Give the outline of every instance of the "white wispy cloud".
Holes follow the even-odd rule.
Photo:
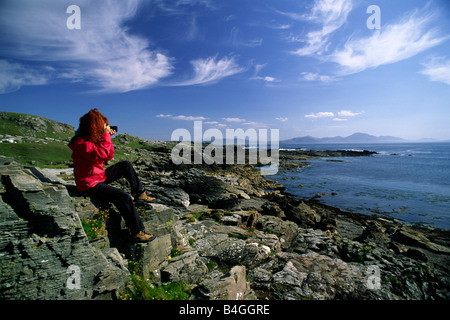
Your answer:
[[[178,0],[174,1],[162,0],[148,0],[151,4],[153,6],[168,14],[175,15],[183,15],[187,14],[185,9],[189,7],[200,6],[212,10],[216,9],[216,5],[210,0]]]
[[[173,74],[173,59],[160,50],[151,48],[150,40],[140,35],[131,34],[125,26],[126,21],[135,17],[143,0],[114,0],[97,3],[86,0],[81,0],[76,3],[81,9],[81,30],[67,30],[66,21],[69,15],[61,14],[61,4],[56,0],[43,0],[38,3],[33,1],[24,7],[15,2],[7,2],[0,13],[0,36],[8,41],[0,51],[18,60],[42,61],[55,67],[54,78],[75,82],[84,82],[90,84],[99,92],[125,92],[147,88],[154,85],[159,85],[163,79]],[[193,77],[188,80],[168,85],[181,86],[214,84],[224,78],[245,71],[237,63],[235,57],[211,58],[191,60],[194,71]],[[8,73],[7,78],[2,80],[5,91],[17,90],[22,84],[33,85],[44,83],[43,76],[37,77],[38,70],[34,70],[28,66],[28,73]],[[152,1],[156,6],[167,13],[181,14],[187,6],[199,6],[213,8],[212,2],[204,0],[180,0],[170,5],[162,1]],[[258,39],[247,44],[258,45],[262,42]],[[16,65],[13,71],[21,70]]]
[[[226,124],[224,124],[217,121],[206,121],[203,123],[210,125],[211,125],[217,128],[223,128],[229,126]]]
[[[332,121],[345,121],[349,120],[346,118],[350,117],[354,117],[360,115],[364,113],[364,111],[360,112],[354,112],[350,110],[342,110],[337,113],[337,117],[334,112],[323,112],[311,113],[304,116],[307,118],[317,119],[320,118],[332,118]]]
[[[216,120],[208,120],[208,118],[203,116],[181,115],[174,116],[169,114],[159,114],[154,117],[161,118],[166,118],[175,120],[196,121],[202,121],[203,124],[211,126],[217,128],[230,128],[234,125],[242,126],[246,128],[250,127],[251,128],[266,128],[269,126],[268,124],[254,121],[248,121],[248,120],[236,117],[230,117],[222,118],[226,123],[221,122]],[[287,118],[280,118],[277,120],[283,121],[287,121]]]
[[[19,90],[23,86],[27,86],[44,85],[48,83],[52,77],[54,71],[51,67],[35,68],[30,68],[24,65],[16,63],[12,63],[5,60],[0,60],[0,94],[10,93]]]
[[[61,14],[61,2],[56,0],[43,0],[38,2],[34,1],[27,2],[26,7],[16,1],[5,2],[0,13],[0,35],[7,40],[0,52],[21,60],[41,61],[58,67],[57,73],[62,74],[61,78],[69,79],[76,75],[76,81],[83,80],[104,92],[124,92],[146,88],[157,83],[163,78],[171,74],[172,68],[171,59],[163,53],[150,48],[149,41],[141,36],[131,34],[123,23],[132,18],[137,14],[140,0],[118,0],[95,2],[84,0],[78,0],[77,4],[81,10],[81,29],[69,30],[66,26],[66,19],[70,16],[65,13]]]
[[[306,72],[302,72],[301,74],[303,79],[309,81],[320,81],[325,83],[330,82],[338,81],[339,79],[333,76],[325,75],[321,75],[317,73]]]
[[[168,114],[160,114],[156,115],[156,117],[163,118],[169,118],[174,117],[172,115]]]
[[[207,119],[206,117],[200,116],[194,116],[188,115],[190,116],[183,115],[179,115],[175,116],[168,114],[159,114],[155,116],[159,118],[168,118],[176,120],[193,121],[202,121]]]
[[[374,31],[372,35],[368,37],[348,40],[342,48],[338,49],[329,56],[330,61],[336,62],[341,68],[340,74],[343,75],[351,74],[363,71],[369,68],[373,68],[383,65],[397,62],[411,57],[430,48],[439,44],[447,38],[437,36],[437,29],[432,29],[428,26],[433,19],[434,13],[419,13],[418,10],[408,14],[402,19],[398,23],[385,25],[379,30]]]
[[[263,39],[261,38],[247,39],[243,39],[240,35],[240,28],[234,26],[231,30],[230,41],[231,45],[235,47],[250,47],[250,48],[254,47],[258,47],[262,45],[263,43]]]
[[[258,75],[261,70],[266,67],[267,64],[257,64],[253,67],[255,67],[255,71],[253,76],[249,79],[252,80],[260,80],[264,81],[268,83],[275,82],[279,82],[279,80],[274,77],[270,76],[260,76]]]
[[[91,83],[99,83],[102,88],[100,91],[107,92],[126,92],[146,88],[159,82],[159,80],[171,74],[171,66],[168,57],[160,53],[147,53],[138,53],[131,61],[129,57],[122,57],[115,61],[109,61],[100,63],[98,67],[86,72],[89,77],[88,81]]]
[[[313,119],[320,118],[333,117],[335,116],[333,112],[319,112],[315,113],[312,113],[304,116],[307,118],[315,118]]]
[[[269,125],[265,123],[254,121],[246,121],[248,122],[244,122],[243,125],[252,128],[265,128],[269,127]]]
[[[450,85],[450,59],[447,60],[443,57],[433,57],[430,61],[424,64],[425,69],[420,72],[429,77],[430,81],[441,82]]]
[[[367,69],[398,62],[407,59],[441,43],[450,37],[440,35],[438,28],[432,26],[439,14],[430,10],[428,4],[423,8],[407,12],[390,24],[383,24],[381,30],[375,30],[367,37],[350,36],[345,43],[339,43],[341,38],[333,37],[333,33],[345,24],[348,16],[352,9],[352,0],[315,0],[311,9],[306,14],[279,12],[295,20],[306,22],[314,26],[305,34],[290,34],[286,41],[306,44],[291,53],[302,56],[312,56],[323,61],[337,63],[338,69],[331,75],[325,76],[318,73],[304,72],[302,76],[304,80],[328,82],[339,80],[343,76],[361,72]],[[424,72],[431,69],[426,64]]]
[[[236,117],[227,117],[229,118],[224,118],[222,119],[228,122],[244,122],[247,120]]]
[[[255,76],[256,76],[261,70],[267,66],[267,64],[255,64],[255,74],[254,72]]]
[[[172,84],[175,86],[203,85],[207,85],[216,83],[222,79],[242,72],[246,69],[239,66],[236,62],[234,57],[224,57],[218,60],[217,57],[209,57],[205,59],[199,59],[191,61],[191,63],[194,69],[194,76],[189,80]]]
[[[321,55],[326,51],[329,40],[329,36],[343,25],[347,21],[347,17],[352,8],[352,4],[351,0],[315,0],[314,4],[310,12],[302,15],[298,14],[285,14],[293,19],[298,20],[309,21],[319,26],[306,34],[306,40],[302,37],[295,36],[291,35],[291,38],[296,40],[301,39],[301,42],[306,42],[306,45],[292,52],[294,54],[303,56],[308,55],[317,54]]]
[[[267,76],[258,76],[254,77],[251,77],[250,80],[260,80],[264,81],[268,83],[274,82],[278,82],[279,80],[278,81],[275,77]]]
[[[270,27],[268,28],[270,28],[278,30],[283,30],[290,29],[292,26],[292,24],[272,24],[268,26]]]
[[[338,112],[338,116],[341,117],[352,117],[360,115],[364,113],[363,111],[361,112],[354,112],[350,110],[342,110]]]
[[[173,119],[177,120],[194,121],[205,120],[208,118],[201,116],[191,116],[180,115],[171,117]]]
[[[269,82],[273,82],[277,81],[277,79],[273,77],[269,76],[265,76],[263,79],[264,81]]]
[[[286,117],[276,117],[275,119],[279,121],[284,122],[288,121],[288,118]]]

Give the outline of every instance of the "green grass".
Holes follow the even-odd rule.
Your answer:
[[[15,136],[20,136],[29,142],[20,143],[7,143],[9,142],[0,143],[0,154],[8,157],[12,157],[25,166],[29,165],[41,167],[67,167],[67,164],[71,162],[71,150],[68,148],[66,140],[73,136],[74,132],[73,128],[68,126],[66,127],[62,124],[39,116],[17,113],[0,111],[0,135],[4,136],[8,135]],[[48,143],[38,142],[30,142],[37,138],[41,139],[50,138],[60,141],[49,141]],[[38,127],[40,131],[36,130]]]
[[[125,300],[188,300],[191,295],[191,290],[186,284],[182,283],[170,283],[166,285],[156,286],[152,286],[144,279],[134,274],[131,276],[132,288],[129,287],[120,293],[120,299]]]
[[[108,220],[109,216],[109,210],[100,210],[91,218],[93,219],[86,219],[81,221],[82,223],[83,228],[87,236],[89,241],[90,241],[99,237],[107,234],[105,222]]]
[[[25,165],[31,165],[41,167],[46,167],[60,165],[60,167],[64,167],[67,163],[71,161],[71,151],[65,143],[56,142],[52,142],[47,144],[37,143],[0,143],[0,154],[5,156],[12,157],[22,164]]]
[[[228,233],[228,236],[234,238],[244,240],[248,240],[246,239],[250,238],[250,235],[246,234],[242,234]]]
[[[175,247],[171,249],[170,257],[172,258],[184,254],[184,251],[180,248]]]
[[[54,121],[38,116],[26,114],[10,112],[6,112],[0,111],[0,134],[5,135],[28,136],[39,138],[46,138],[46,137],[58,139],[66,139],[74,135],[69,129],[63,132],[54,132],[53,127]],[[31,127],[23,124],[27,122],[31,123],[33,119],[38,119],[46,124],[46,128],[47,128],[45,132],[40,132],[36,131]],[[23,125],[19,125],[15,120],[16,119],[22,120],[22,124]]]

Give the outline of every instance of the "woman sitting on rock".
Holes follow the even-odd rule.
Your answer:
[[[123,177],[127,179],[131,186],[131,191],[135,196],[134,198],[139,201],[151,201],[154,199],[147,196],[139,179],[132,165],[129,161],[122,161],[109,167],[105,171],[104,162],[113,159],[114,155],[114,148],[111,137],[117,132],[109,127],[108,119],[95,108],[91,110],[80,118],[80,123],[75,135],[68,144],[71,149],[74,168],[74,173],[77,189],[81,192],[113,203],[120,212],[132,234],[133,238],[136,242],[148,242],[154,240],[155,236],[144,233],[144,226],[136,209],[130,194],[118,188],[112,187],[109,184]]]

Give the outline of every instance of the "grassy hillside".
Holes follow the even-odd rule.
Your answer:
[[[38,116],[17,113],[5,112],[0,112],[0,155],[2,155],[14,158],[22,164],[28,166],[65,168],[72,164],[71,155],[71,151],[67,145],[68,141],[73,137],[75,130],[72,126]],[[134,160],[143,156],[147,156],[149,152],[169,152],[174,143],[167,143],[154,141],[152,142],[125,134],[120,134],[113,138],[113,142],[115,147],[115,160],[127,159]]]
[[[65,143],[57,142],[53,142],[48,144],[34,143],[4,143],[0,144],[0,154],[6,156],[14,158],[23,165],[29,165],[41,167],[68,167],[71,161],[71,152]]]
[[[0,112],[0,154],[6,156],[12,157],[24,165],[29,165],[45,167],[52,166],[64,167],[69,165],[71,160],[71,154],[70,150],[67,146],[68,139],[74,135],[74,127],[38,116],[18,113],[6,112]]]
[[[47,138],[60,140],[64,140],[74,135],[74,127],[63,123],[37,116],[25,114],[8,112],[0,112],[0,135],[21,136],[25,138],[39,138],[43,139]]]

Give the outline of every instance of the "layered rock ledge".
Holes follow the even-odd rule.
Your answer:
[[[0,157],[0,296],[4,299],[116,299],[129,284],[131,261],[138,266],[137,271],[147,282],[155,286],[171,283],[186,283],[191,289],[191,299],[449,299],[449,231],[405,225],[379,217],[349,213],[312,201],[302,201],[284,192],[283,186],[260,175],[253,165],[218,165],[174,166],[166,148],[145,150],[133,163],[146,188],[156,199],[152,204],[140,205],[139,210],[147,230],[157,235],[157,239],[147,244],[136,244],[130,241],[128,231],[114,207],[79,195],[69,177],[63,180],[50,171],[37,168],[25,168],[8,158]],[[94,236],[88,236],[82,222],[91,221],[100,212],[108,213]],[[127,190],[125,181],[116,184]]]

